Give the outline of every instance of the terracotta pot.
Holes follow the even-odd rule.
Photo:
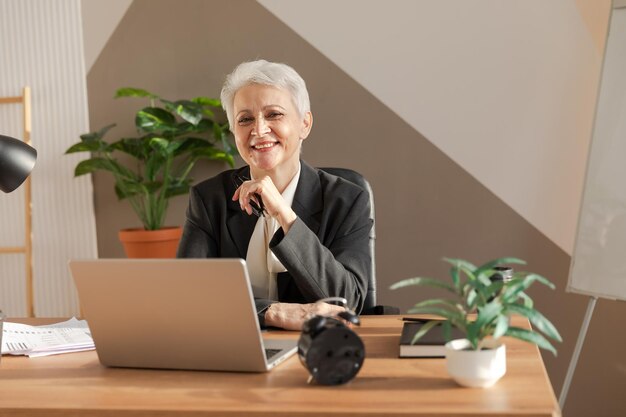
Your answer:
[[[175,258],[177,249],[182,233],[182,227],[168,227],[157,230],[147,230],[140,228],[119,230],[119,238],[123,245],[128,258]]]

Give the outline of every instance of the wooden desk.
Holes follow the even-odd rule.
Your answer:
[[[208,372],[119,369],[101,367],[94,351],[39,358],[13,357],[4,356],[0,364],[0,416],[207,416],[211,415],[246,416],[322,416],[370,416],[496,416],[560,416],[560,411],[537,347],[512,339],[507,341],[507,373],[494,387],[486,389],[460,388],[446,375],[445,359],[398,359],[398,341],[402,323],[398,316],[370,316],[362,318],[363,326],[358,330],[366,346],[366,358],[362,369],[355,379],[346,385],[334,387],[307,385],[307,373],[296,355],[267,374],[247,374]],[[279,332],[280,337],[298,338],[297,332]],[[20,320],[32,324],[43,324],[43,319]],[[514,324],[529,327],[524,319],[515,319]]]

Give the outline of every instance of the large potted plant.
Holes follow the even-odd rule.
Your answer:
[[[429,286],[443,289],[454,295],[454,299],[436,298],[417,303],[409,312],[437,315],[443,320],[432,320],[427,323],[415,334],[412,343],[416,342],[435,326],[442,325],[444,334],[449,341],[452,326],[458,328],[467,338],[450,341],[446,344],[446,357],[448,373],[461,385],[475,387],[486,387],[492,385],[506,373],[505,345],[501,341],[501,336],[508,336],[532,343],[555,354],[556,350],[547,338],[561,342],[561,336],[553,324],[534,308],[533,300],[525,291],[537,281],[554,290],[554,285],[547,279],[537,274],[529,272],[516,272],[507,280],[493,278],[502,278],[500,268],[505,264],[525,264],[525,261],[515,258],[499,258],[478,267],[465,260],[443,258],[452,265],[450,272],[450,282],[437,279],[419,277],[406,279],[392,285],[391,290],[409,286]],[[530,330],[510,325],[510,318],[513,314],[528,318],[535,330]]]
[[[69,148],[65,153],[90,152],[91,157],[78,163],[75,169],[75,177],[98,171],[108,171],[114,176],[116,197],[128,201],[142,223],[142,228],[121,230],[119,236],[129,257],[174,257],[182,231],[181,227],[163,227],[170,198],[188,193],[192,180],[189,175],[194,164],[201,159],[223,161],[233,167],[236,150],[230,143],[227,123],[222,124],[215,120],[213,109],[221,106],[220,100],[203,97],[197,97],[190,100],[169,101],[145,90],[136,88],[120,88],[114,97],[141,97],[149,100],[149,105],[138,110],[135,115],[135,125],[138,133],[138,137],[124,137],[112,142],[105,141],[104,137],[116,124],[109,125],[97,131],[80,135],[80,141]],[[116,158],[121,154],[125,154],[124,159]]]

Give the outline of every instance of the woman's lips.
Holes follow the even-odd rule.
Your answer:
[[[278,145],[278,142],[265,142],[257,144],[251,146],[252,149],[258,151],[267,151],[271,150],[274,146]]]

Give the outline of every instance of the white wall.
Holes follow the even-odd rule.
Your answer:
[[[89,178],[73,179],[73,169],[80,156],[63,156],[68,146],[79,140],[79,134],[88,131],[88,122],[80,5],[80,0],[1,0],[0,5],[0,96],[14,96],[20,94],[22,86],[29,85],[32,89],[32,144],[38,151],[38,160],[32,175],[33,232],[35,312],[36,316],[61,317],[79,313],[79,307],[66,262],[72,258],[94,258],[97,254],[91,182]],[[9,316],[26,316],[23,255],[12,255],[0,255],[0,308]],[[23,244],[23,189],[9,195],[0,195],[0,246],[15,246]],[[6,134],[22,137],[20,106],[3,104],[0,108],[0,131]]]
[[[603,33],[598,34],[596,28],[607,24],[590,20],[581,10],[597,10],[603,3],[578,0],[478,0],[468,1],[450,0],[428,1],[397,0],[386,2],[363,0],[296,2],[285,0],[258,0],[261,4],[303,37],[565,251],[571,255],[601,66]],[[393,147],[393,141],[403,138],[392,138],[381,146]]]

